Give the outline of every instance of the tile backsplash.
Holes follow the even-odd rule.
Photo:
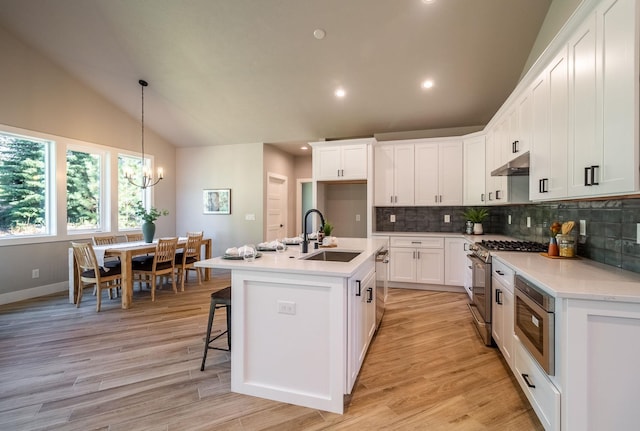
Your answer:
[[[503,234],[519,239],[547,243],[550,235],[549,226],[555,221],[561,222],[572,220],[576,223],[574,230],[578,234],[579,220],[586,220],[586,236],[578,236],[578,255],[606,264],[640,273],[640,244],[637,244],[637,225],[640,221],[640,198],[619,199],[568,201],[488,207],[490,215],[483,223],[485,233]],[[380,232],[463,232],[466,219],[461,215],[466,207],[377,207],[375,213],[375,231]],[[527,217],[531,217],[531,227],[527,227]],[[451,222],[445,223],[445,215],[449,215]],[[391,215],[395,215],[395,223],[390,222]],[[507,223],[510,214],[511,224]]]

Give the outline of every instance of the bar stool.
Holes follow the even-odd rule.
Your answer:
[[[209,349],[213,349],[227,351],[231,351],[231,286],[229,286],[211,294],[211,301],[206,338],[203,358],[201,367],[201,371],[204,371],[207,354]],[[215,310],[222,307],[226,308],[227,329],[213,338],[211,338],[211,331]],[[221,348],[212,346],[211,343],[225,334],[227,334],[228,348]]]

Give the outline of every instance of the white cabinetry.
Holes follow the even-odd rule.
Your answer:
[[[562,429],[567,430],[594,429],[625,430],[637,429],[640,416],[638,409],[638,389],[640,385],[640,373],[638,373],[638,359],[640,355],[640,304],[567,299],[566,304],[566,314],[563,324],[559,326],[562,343],[563,396]]]
[[[514,365],[514,293],[513,291],[515,271],[500,261],[494,258],[492,264],[492,338],[500,350],[508,365],[513,369]]]
[[[376,206],[409,206],[414,205],[414,145],[398,142],[390,142],[383,144],[376,144],[374,152],[374,201]]]
[[[445,205],[449,206],[462,204],[463,186],[462,170],[463,164],[463,152],[462,141],[453,141],[449,142],[435,142],[415,144],[415,205]]]
[[[552,61],[547,68],[532,85],[533,122],[530,161],[530,199],[535,200],[565,198],[567,194],[567,151],[568,129],[568,74],[566,49],[563,49]]]
[[[464,165],[463,172],[464,179],[463,190],[463,205],[485,205],[486,158],[485,135],[474,137],[463,140],[463,161]]]
[[[469,261],[467,257],[469,244],[470,246],[473,242],[461,237],[448,237],[444,239],[445,241],[445,258],[444,262],[445,266],[444,275],[444,285],[460,286],[464,286],[465,282],[466,270],[469,264]]]
[[[373,139],[358,139],[356,140],[321,142],[311,143],[313,150],[313,179],[317,181],[358,180],[366,180],[368,173],[368,148]]]
[[[541,422],[546,430],[560,430],[560,393],[542,369],[526,351],[516,336],[514,345],[515,349],[515,361],[514,359],[515,376],[523,391],[528,399]],[[610,428],[571,427],[566,430],[606,429]]]
[[[638,61],[637,1],[633,0],[606,0],[601,2],[594,12],[573,35],[568,44],[569,88],[569,139],[568,143],[569,177],[568,193],[570,197],[603,195],[636,191],[638,187]]]
[[[347,366],[347,387],[346,393],[350,393],[360,370],[370,343],[375,331],[375,270],[369,266],[368,269],[353,277],[348,282],[349,286],[348,307],[348,339],[347,353],[348,357]]]
[[[442,284],[444,281],[444,238],[440,237],[394,237],[392,236],[390,240],[390,281],[432,284]]]
[[[486,139],[486,162],[487,166],[486,173],[486,195],[485,204],[490,205],[508,203],[505,198],[507,190],[507,177],[501,176],[492,176],[491,172],[506,163],[503,159],[502,143],[506,132],[506,122],[503,122],[494,129],[489,130]]]

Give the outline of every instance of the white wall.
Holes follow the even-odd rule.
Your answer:
[[[76,139],[92,143],[139,152],[140,140],[140,120],[125,113],[100,95],[29,47],[25,45],[0,27],[0,55],[2,59],[0,70],[0,124]],[[71,237],[61,236],[35,244],[7,245],[0,242],[0,295],[10,292],[26,291],[46,286],[59,290],[63,288],[68,279],[67,251]],[[155,206],[169,210],[171,215],[158,219],[157,236],[175,235],[175,204],[176,188],[175,149],[172,144],[162,139],[147,128],[145,132],[145,146],[148,153],[154,155],[156,164],[164,167],[166,179],[154,189]],[[132,98],[139,101],[140,93],[137,77],[123,77],[123,86],[132,86]],[[39,268],[40,276],[37,280],[31,278],[31,269]],[[72,238],[89,238],[85,235]]]
[[[176,198],[177,216],[176,229],[178,234],[184,234],[188,231],[204,231],[205,237],[212,237],[213,256],[221,256],[227,248],[241,246],[247,243],[256,244],[263,241],[263,143],[256,144],[226,145],[206,147],[180,148],[176,149],[176,167],[177,173],[176,186],[179,192]],[[203,214],[203,190],[218,188],[231,189],[231,215],[217,215]],[[256,220],[246,220],[247,214],[253,214]]]

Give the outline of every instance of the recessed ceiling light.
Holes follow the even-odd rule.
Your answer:
[[[299,148],[302,150],[308,150],[308,147],[307,146],[303,146]]]
[[[346,92],[343,88],[339,88],[335,90],[335,96],[339,98],[343,98],[346,96]]]
[[[322,29],[318,29],[314,30],[313,34],[316,39],[321,40],[326,36],[326,32]]]
[[[437,0],[423,0],[421,1],[425,4],[431,4],[435,2]]]
[[[423,89],[428,89],[432,88],[434,84],[432,80],[424,80],[421,85]]]

